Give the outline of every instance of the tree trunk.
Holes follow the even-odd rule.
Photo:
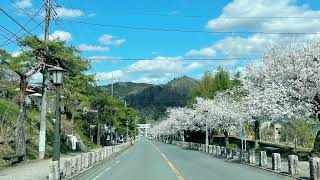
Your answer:
[[[255,140],[254,146],[255,150],[257,148],[259,148],[260,136],[260,122],[259,120],[255,120],[254,125],[254,130]]]
[[[43,88],[41,105],[41,109],[40,124],[39,143],[39,159],[44,159],[45,155],[45,151],[46,135],[46,127],[47,109],[48,90],[48,77],[47,79],[48,74],[47,69],[43,74],[43,80],[42,84]]]
[[[20,86],[19,105],[19,113],[16,124],[16,155],[24,155],[26,154],[26,150],[25,133],[24,125],[26,110],[26,104],[25,99],[26,95],[27,83],[27,77],[23,76],[21,76],[20,79]]]
[[[226,148],[229,144],[228,131],[224,131],[223,134],[224,132],[225,140],[225,146]]]

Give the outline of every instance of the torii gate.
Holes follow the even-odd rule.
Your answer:
[[[144,136],[147,137],[148,131],[148,130],[150,127],[150,123],[146,124],[137,124],[137,126],[139,130],[139,133],[141,129],[144,129],[145,133]]]

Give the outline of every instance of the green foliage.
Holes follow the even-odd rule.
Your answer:
[[[126,96],[131,93],[137,93],[141,91],[147,87],[152,85],[150,84],[143,83],[125,82],[117,82],[113,84],[113,93],[114,97],[124,98]],[[111,95],[111,91],[112,85],[110,84],[108,85],[99,87],[101,91],[107,94]]]
[[[227,147],[228,148],[234,149],[239,148],[237,144],[236,144],[230,143],[232,144],[228,144]]]
[[[280,140],[287,143],[295,146],[299,146],[305,148],[312,148],[313,146],[314,141],[315,137],[315,130],[313,125],[313,121],[299,120],[297,121],[291,122],[284,125],[284,126],[281,130],[281,135]]]
[[[224,69],[220,66],[215,73],[211,72],[205,72],[204,77],[203,75],[202,79],[197,87],[192,90],[191,95],[193,97],[192,102],[191,100],[190,104],[194,103],[195,97],[201,97],[206,98],[213,99],[217,92],[223,91],[240,85],[241,83],[240,76],[241,78],[240,72],[236,72],[233,76],[233,78],[231,78],[229,72]]]
[[[184,76],[182,77],[173,79],[173,80],[166,84],[156,85],[149,86],[140,91],[131,93],[127,96],[125,98],[130,106],[140,110],[141,115],[145,116],[148,120],[156,120],[162,117],[168,107],[179,107],[186,106],[188,101],[191,99],[190,93],[192,89],[198,85],[198,81],[188,77]]]

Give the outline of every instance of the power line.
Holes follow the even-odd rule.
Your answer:
[[[70,22],[73,23],[89,25],[96,26],[125,29],[138,30],[154,31],[169,32],[189,33],[199,33],[218,34],[266,34],[273,35],[271,34],[288,35],[295,35],[320,34],[320,32],[275,32],[255,31],[215,31],[197,30],[179,29],[159,28],[144,27],[130,26],[120,25],[104,24],[88,22],[84,21],[80,21],[63,19],[62,21]]]
[[[174,14],[166,13],[168,14],[162,13],[155,13],[137,12],[128,12],[128,14],[139,15],[146,15],[168,17],[173,17],[192,18],[203,18],[222,19],[284,19],[282,20],[289,19],[320,19],[320,16],[225,16],[215,17],[207,15],[190,15]]]
[[[8,17],[21,28],[27,33],[31,36],[34,36],[24,27],[15,19],[7,13],[4,9],[0,7],[0,11],[2,12]],[[40,40],[36,38],[37,41],[41,43],[41,41]],[[39,26],[41,23],[43,22],[39,23]]]
[[[35,15],[30,14],[28,15],[30,19],[31,20],[37,24],[38,23],[34,18],[36,14],[37,14],[39,13],[35,13]],[[22,8],[18,7],[14,1],[12,0],[10,0],[13,5],[18,9],[20,10],[18,11],[25,12]],[[43,4],[39,9],[38,11],[41,11],[39,10],[43,8]]]
[[[63,21],[73,23],[88,25],[95,26],[125,29],[136,30],[153,31],[168,32],[189,33],[196,33],[217,34],[257,34],[278,35],[306,35],[311,34],[316,35],[320,34],[320,32],[276,32],[256,31],[215,31],[201,30],[181,29],[161,28],[146,27],[130,26],[122,25],[106,24],[89,22],[85,21],[81,21],[66,19],[61,19],[58,21]],[[224,17],[227,18],[299,18],[297,17]],[[303,17],[298,17],[301,18]]]
[[[221,58],[180,58],[182,59],[172,58],[159,59],[149,58],[92,58],[88,57],[90,58],[85,58],[83,59],[87,59],[91,61],[100,61],[98,60],[105,61],[109,61],[107,60],[114,61],[136,61],[141,60],[158,61],[164,60],[179,61],[213,61],[230,60],[251,60],[260,59],[263,57],[233,57],[227,58],[229,57]]]
[[[53,14],[53,19],[55,20],[55,24],[61,29],[63,30],[64,34],[68,37],[67,41],[71,46],[76,47],[76,43],[71,39],[73,38],[69,35],[70,34],[65,32],[67,28],[66,27],[57,13],[55,9],[51,3],[50,1],[51,8],[52,6]],[[57,1],[53,1],[55,2],[55,6],[58,7]],[[58,23],[61,22],[61,24]]]
[[[0,36],[8,40],[5,42],[10,41],[10,45],[11,43],[15,43],[17,45],[19,44],[17,43],[16,42],[11,40],[12,39],[7,38],[6,36],[1,33],[0,32]],[[0,47],[2,46],[1,44]]]
[[[42,5],[37,11],[34,15],[31,15],[29,16],[30,18],[24,25],[25,28],[31,21],[33,21],[37,24],[39,23],[33,19],[34,17],[38,15],[38,14],[44,6]],[[6,41],[0,45],[1,46],[3,46],[5,44],[15,36],[11,36],[8,40],[7,38],[7,41]],[[14,34],[16,35],[23,29],[21,28]]]
[[[12,32],[6,28],[6,31],[11,32],[9,33],[17,37],[17,39],[22,40],[22,38],[23,38],[27,35],[23,35],[20,37],[16,35]],[[32,32],[33,31],[41,25],[45,20],[42,21],[35,26],[30,30],[28,31]],[[12,43],[13,42],[9,42],[6,44],[1,44],[0,47],[6,46]],[[4,28],[0,23],[0,27],[4,29]],[[18,45],[17,42],[16,44]],[[40,40],[39,42],[41,42]]]

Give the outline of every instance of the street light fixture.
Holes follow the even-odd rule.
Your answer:
[[[61,119],[60,111],[61,107],[60,102],[61,97],[60,94],[60,87],[63,83],[63,77],[65,70],[60,67],[55,67],[48,70],[52,73],[53,79],[53,83],[55,87],[56,98],[55,100],[56,104],[55,119],[55,129],[54,134],[53,151],[53,155],[52,160],[55,161],[60,161],[60,117]]]

